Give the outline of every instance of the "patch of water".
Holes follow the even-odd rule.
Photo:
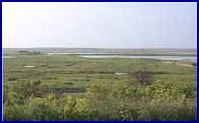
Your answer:
[[[113,74],[118,75],[125,75],[127,73],[122,73],[116,72]]]
[[[80,55],[80,57],[89,58],[146,58],[153,59],[168,60],[180,60],[178,61],[183,60],[188,61],[197,62],[197,57],[189,56],[134,56],[128,55],[130,56],[116,55]]]
[[[2,56],[3,60],[4,59],[16,58],[17,57],[11,56]]]

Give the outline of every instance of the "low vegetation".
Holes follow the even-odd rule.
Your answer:
[[[196,67],[179,66],[164,63],[160,60],[146,59],[113,59],[109,58],[105,59],[88,59],[75,56],[55,55],[51,55],[33,54],[29,55],[19,54],[15,59],[3,59],[3,119],[6,120],[196,120]],[[36,66],[33,68],[26,68],[25,65],[31,65]],[[126,74],[119,75],[113,74],[117,72],[126,73]]]

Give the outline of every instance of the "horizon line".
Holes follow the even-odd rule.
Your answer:
[[[196,49],[197,51],[197,48],[188,48],[184,47],[186,48],[182,48],[176,47],[176,48],[162,47],[156,47],[152,48],[154,47],[150,48],[132,48],[134,47],[130,48],[123,48],[115,47],[117,48],[109,47],[104,47],[106,48],[100,47],[2,47],[2,49],[7,49],[5,48],[9,49],[13,48],[12,49],[16,48],[17,49],[22,48],[20,49],[24,48],[27,49],[42,48],[46,49],[49,48],[57,48],[62,49],[60,48],[71,49]]]

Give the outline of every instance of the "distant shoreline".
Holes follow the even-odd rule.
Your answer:
[[[5,47],[1,49],[107,49],[105,50],[109,49],[112,50],[110,49],[117,50],[197,50],[197,48],[74,48],[60,47],[33,47],[19,48],[21,47],[15,48],[9,47]]]
[[[21,54],[20,51],[31,52],[38,52],[42,54],[46,54],[53,55],[51,54],[74,55],[117,55],[130,56],[128,55],[135,56],[197,56],[197,49],[113,49],[95,48],[3,48],[3,54],[6,53],[11,54],[9,53]]]

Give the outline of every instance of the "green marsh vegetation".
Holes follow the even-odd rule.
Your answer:
[[[75,55],[57,55],[31,54],[19,54],[15,53],[15,58],[3,59],[3,119],[6,120],[196,120],[196,98],[197,94],[196,83],[196,72],[195,63],[179,61],[166,61],[151,59],[128,59],[112,58],[96,59],[82,58]],[[119,75],[114,73],[126,73]],[[35,66],[30,68],[24,66]]]

